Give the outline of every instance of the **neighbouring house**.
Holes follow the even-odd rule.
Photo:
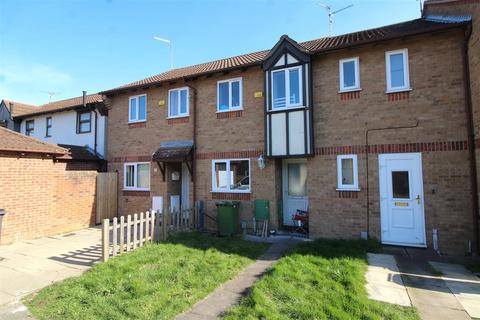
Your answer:
[[[44,142],[4,128],[0,128],[0,208],[5,214],[0,225],[0,244],[3,244],[66,232],[90,226],[95,223],[95,204],[97,171],[71,168],[68,162],[61,160],[71,156],[70,151],[57,145]]]
[[[70,150],[68,156],[65,156],[62,161],[69,162],[78,169],[82,167],[86,169],[95,168],[101,170],[105,167],[106,133],[106,110],[100,94],[92,94],[48,103],[14,116],[13,119],[16,125],[17,131],[27,135],[49,143],[58,144]]]
[[[435,248],[446,254],[464,254],[478,249],[478,186],[475,161],[479,119],[478,88],[478,39],[480,32],[477,21],[479,4],[476,0],[441,1],[426,1],[424,15],[419,19],[354,33],[302,42],[283,36],[272,49],[173,70],[103,92],[108,110],[108,171],[119,172],[119,213],[123,215],[161,207],[188,208],[197,200],[203,200],[207,215],[215,217],[217,201],[239,200],[241,219],[251,226],[254,199],[269,199],[272,228],[290,228],[295,224],[291,217],[298,209],[308,210],[310,238],[346,238],[373,237],[385,244]]]
[[[5,127],[11,130],[20,131],[19,122],[15,123],[13,119],[16,116],[22,115],[22,114],[30,112],[34,112],[39,107],[9,100],[2,100],[0,103],[0,127]]]

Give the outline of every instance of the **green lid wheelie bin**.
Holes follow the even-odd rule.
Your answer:
[[[219,236],[231,236],[239,233],[239,208],[240,202],[236,201],[225,201],[216,203],[217,209],[218,230]]]

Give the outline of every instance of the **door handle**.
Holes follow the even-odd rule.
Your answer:
[[[421,200],[420,195],[417,195],[416,199],[418,204],[422,203],[420,202]]]

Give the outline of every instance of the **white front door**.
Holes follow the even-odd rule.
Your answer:
[[[190,178],[190,174],[186,164],[182,162],[181,183],[181,204],[182,210],[189,209],[189,196]]]
[[[283,221],[284,225],[294,225],[294,221],[292,219],[292,215],[294,215],[298,209],[307,211],[308,207],[307,186],[307,164],[306,160],[297,160],[284,160],[283,163],[282,173],[283,179]]]
[[[422,167],[421,153],[397,153],[395,154],[383,154],[379,155],[379,165],[381,220],[381,241],[385,244],[426,247],[424,211]]]

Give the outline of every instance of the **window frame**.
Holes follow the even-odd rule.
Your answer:
[[[292,109],[304,107],[303,86],[303,65],[295,65],[297,66],[288,67],[284,68],[274,69],[270,72],[270,95],[271,103],[270,110],[273,111]],[[274,100],[273,93],[274,95],[273,84],[274,86],[273,79],[274,73],[281,72],[281,71],[285,72],[285,93],[286,105],[283,107],[274,107]],[[290,93],[290,73],[286,72],[294,69],[299,70],[299,96],[300,100],[299,104],[293,104],[293,105],[289,103]]]
[[[357,55],[357,57],[342,59],[339,60],[339,74],[340,88],[339,93],[357,91],[361,90],[360,83],[359,57]],[[355,82],[354,86],[349,87],[345,87],[344,84],[344,63],[352,62],[353,60],[354,64]]]
[[[77,111],[77,118],[76,133],[79,134],[84,134],[91,133],[92,129],[92,111],[88,110],[85,110],[81,111]],[[81,131],[81,125],[82,123],[86,123],[88,122],[89,124],[89,130],[87,131]],[[81,120],[81,116],[82,114],[86,114],[88,113],[89,115],[89,120]]]
[[[410,78],[408,48],[401,49],[395,50],[385,52],[386,72],[386,80],[387,88],[386,92],[389,93],[408,91],[412,90],[410,84]],[[403,56],[403,68],[405,84],[401,87],[392,87],[391,78],[391,70],[390,57],[396,54],[400,54],[400,52]]]
[[[51,133],[52,125],[53,122],[52,117],[46,117],[46,126],[45,137],[52,137]],[[50,123],[49,125],[49,121],[50,119]],[[50,128],[50,132],[49,130]]]
[[[242,77],[237,78],[222,80],[217,81],[217,113],[235,111],[239,110],[243,110],[243,81]],[[229,104],[228,109],[224,110],[220,110],[220,84],[222,84],[223,83],[228,83]],[[232,106],[232,83],[234,83],[235,82],[239,82],[239,106],[235,107]]]
[[[212,193],[252,193],[252,179],[251,162],[249,158],[239,158],[237,159],[216,159],[212,160]],[[248,161],[249,173],[249,186],[248,190],[240,190],[232,189],[229,183],[226,189],[217,188],[216,184],[215,165],[218,163],[226,163],[226,170],[229,176],[230,174],[230,167],[232,161]],[[230,181],[230,179],[227,180]]]
[[[26,120],[25,123],[25,134],[26,136],[30,136],[34,133],[35,127],[35,120],[33,119],[29,120]],[[30,129],[29,126],[30,122],[32,125],[32,127]]]
[[[123,190],[130,191],[150,191],[151,185],[151,163],[149,162],[127,162],[125,163],[124,164],[124,168],[123,175],[124,179]],[[149,166],[148,185],[150,186],[147,188],[139,188],[137,179],[138,180],[137,176],[138,172],[138,165],[142,165],[143,164],[148,164]],[[135,167],[134,176],[134,185],[133,187],[129,186],[127,186],[127,166],[133,166]]]
[[[177,88],[168,90],[168,102],[167,119],[178,118],[188,117],[189,115],[189,101],[190,103],[189,94],[189,87],[179,87],[181,88]],[[170,93],[174,91],[178,91],[177,99],[178,99],[179,114],[177,115],[171,115],[171,104]],[[187,98],[186,113],[180,113],[181,105],[180,107],[180,103],[181,97],[179,92],[186,89],[187,93]]]
[[[338,155],[337,158],[337,190],[340,191],[360,191],[358,181],[358,158],[356,154],[347,154],[345,155]],[[342,160],[345,159],[352,159],[353,161],[353,184],[344,184],[342,183],[343,179],[342,172]]]
[[[148,105],[147,98],[147,94],[139,94],[141,95],[130,96],[128,101],[128,123],[133,123],[146,122],[147,120],[147,115]],[[145,97],[145,119],[139,119],[139,98],[141,97]],[[136,100],[136,111],[135,118],[131,118],[131,100]]]

